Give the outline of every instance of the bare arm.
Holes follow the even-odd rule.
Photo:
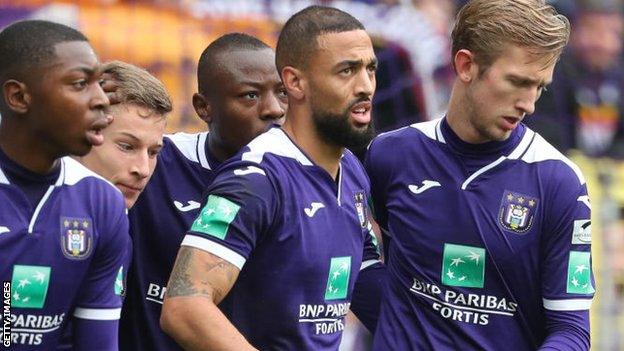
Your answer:
[[[237,267],[215,255],[192,247],[182,246],[179,252],[169,281],[160,319],[161,327],[183,347],[188,350],[255,350],[217,307],[230,290],[238,277],[239,271]]]

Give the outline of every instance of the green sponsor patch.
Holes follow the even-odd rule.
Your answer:
[[[485,252],[484,248],[451,244],[445,244],[444,248],[441,278],[442,283],[449,286],[455,286],[483,288],[484,284],[485,260]]]
[[[123,280],[123,266],[121,266],[117,274],[114,285],[114,291],[116,295],[123,295],[124,293]]]
[[[570,251],[567,280],[567,293],[576,294],[590,294],[596,292],[591,282],[590,257],[590,252]]]
[[[347,297],[351,265],[351,256],[346,256],[344,257],[334,257],[331,259],[330,268],[327,281],[327,285],[325,295],[325,300],[343,299]]]
[[[240,206],[225,198],[214,195],[210,195],[207,203],[204,207],[196,220],[192,223],[191,231],[207,234],[216,237],[220,239],[224,239],[227,233],[230,224],[234,219],[240,208]]]
[[[19,308],[41,308],[44,306],[49,284],[51,268],[46,266],[14,265],[13,269],[11,290],[11,306]]]

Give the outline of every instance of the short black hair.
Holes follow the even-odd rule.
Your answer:
[[[282,69],[286,66],[290,66],[298,68],[306,68],[309,59],[318,46],[317,37],[324,34],[333,33],[339,33],[357,30],[366,30],[361,22],[349,14],[336,8],[315,5],[308,7],[293,15],[285,24],[279,36],[276,49],[276,65],[280,76]]]
[[[81,32],[62,24],[41,20],[26,20],[13,23],[0,32],[0,84],[8,79],[14,79],[23,80],[26,73],[30,72],[39,65],[45,62],[51,62],[55,57],[55,45],[62,42],[79,41],[89,41]]]
[[[243,50],[258,50],[271,49],[271,47],[262,41],[255,37],[244,33],[229,33],[220,37],[207,46],[200,56],[197,69],[198,91],[203,94],[207,92],[209,86],[214,80],[215,72],[219,70],[221,63],[217,61],[217,56],[223,52],[227,52]]]

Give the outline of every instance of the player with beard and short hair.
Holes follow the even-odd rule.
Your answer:
[[[348,14],[334,8],[311,6],[297,13],[287,21],[278,39],[276,59],[278,69],[288,92],[289,108],[284,127],[276,127],[257,137],[218,170],[200,212],[183,241],[168,286],[161,318],[162,328],[187,349],[248,350],[252,349],[337,350],[344,323],[360,270],[374,272],[381,265],[367,213],[368,180],[359,161],[344,147],[364,145],[370,140],[371,101],[375,90],[375,74],[377,63],[371,41],[360,22]]]
[[[543,0],[471,0],[459,11],[453,34],[453,63],[457,74],[446,117],[410,126],[381,135],[371,143],[365,165],[371,180],[375,212],[379,225],[392,236],[387,264],[389,275],[373,346],[374,350],[586,350],[590,347],[589,312],[595,287],[591,267],[591,234],[590,205],[584,178],[578,167],[520,121],[534,112],[536,102],[545,86],[551,82],[555,65],[568,40],[570,28],[568,21]]]
[[[4,345],[13,350],[54,350],[70,316],[73,320],[73,344],[75,350],[117,350],[117,330],[122,301],[124,268],[129,247],[128,222],[122,195],[117,189],[67,155],[84,155],[104,141],[101,131],[112,121],[104,112],[109,102],[100,85],[102,70],[94,51],[83,34],[67,26],[45,21],[23,21],[12,24],[0,32],[0,79],[2,87],[0,137],[0,243],[3,263],[0,267],[0,276],[4,282],[10,282],[11,304],[11,334],[8,341],[3,337]]]
[[[199,213],[202,193],[209,185],[214,171],[218,166],[256,136],[264,132],[273,124],[282,121],[286,108],[286,93],[274,65],[275,53],[268,45],[254,37],[240,33],[229,33],[210,43],[200,57],[197,68],[198,90],[193,97],[193,104],[198,115],[207,124],[209,131],[194,134],[180,133],[165,136],[162,149],[158,156],[158,162],[153,176],[129,214],[133,248],[133,260],[129,274],[127,292],[120,323],[120,350],[168,351],[181,349],[176,343],[160,329],[159,321],[166,284],[172,269],[176,255],[185,233]]]

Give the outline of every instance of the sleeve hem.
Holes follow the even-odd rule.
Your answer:
[[[245,257],[237,253],[231,249],[217,243],[211,240],[203,238],[198,236],[192,235],[186,235],[181,244],[181,246],[187,246],[192,247],[208,252],[217,256],[229,262],[241,270],[244,265],[246,261]]]
[[[121,308],[107,309],[99,309],[83,308],[77,307],[74,311],[73,315],[77,318],[93,320],[116,320],[120,319]]]
[[[556,311],[567,311],[588,310],[590,309],[593,299],[570,299],[552,300],[543,298],[543,304],[544,308],[549,310]]]

